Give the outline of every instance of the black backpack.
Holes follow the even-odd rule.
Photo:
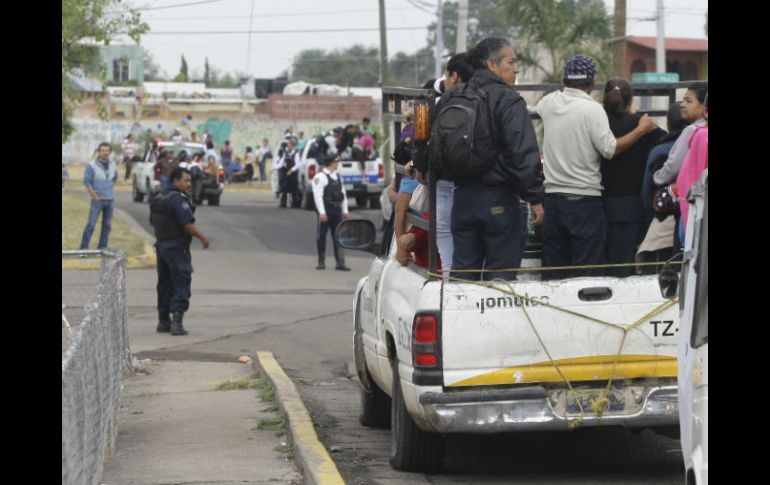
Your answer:
[[[308,158],[325,158],[327,151],[329,147],[325,139],[325,135],[321,133],[314,141],[308,152]]]
[[[491,115],[486,91],[466,85],[456,90],[451,90],[432,123],[428,152],[430,160],[445,179],[454,181],[478,177],[489,171],[499,159],[500,151],[495,145],[491,127]]]

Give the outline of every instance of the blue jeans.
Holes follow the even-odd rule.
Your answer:
[[[161,192],[164,193],[168,192],[171,190],[172,186],[171,182],[170,175],[161,175],[160,178],[160,184]],[[149,198],[149,193],[148,196]]]
[[[543,267],[597,265],[606,263],[606,243],[607,227],[603,203],[601,197],[575,196],[568,194],[546,194],[544,205],[545,214],[542,230],[542,257]],[[565,270],[543,271],[543,280],[558,279],[586,276],[604,276],[604,269],[583,269],[579,270]]]
[[[258,162],[258,166],[260,175],[260,182],[264,182],[268,179],[266,179],[266,174],[265,170],[266,166],[266,159],[264,158]]]
[[[80,249],[84,250],[88,249],[91,237],[95,228],[98,217],[102,213],[102,223],[98,249],[106,249],[108,244],[108,240],[111,229],[111,223],[113,214],[114,200],[100,200],[96,201],[92,200],[89,213],[88,221],[83,233],[81,241]]]
[[[454,191],[454,183],[446,180],[437,180],[437,207],[436,230],[436,242],[443,270],[447,271],[452,268],[453,248],[453,238],[451,228],[451,218],[453,205]],[[448,281],[449,272],[444,272],[444,281]]]
[[[521,237],[521,215],[519,207],[519,199],[516,194],[510,191],[458,186],[455,190],[451,222],[454,249],[452,267],[452,275],[469,280],[482,280],[489,281],[496,278],[507,280],[516,279],[515,272],[496,272],[482,273],[461,271],[485,269],[489,270],[518,268],[517,259],[520,251]]]
[[[517,257],[517,262],[516,266],[520,268],[529,235],[529,227],[528,222],[530,217],[529,210],[529,203],[522,201],[519,206],[521,226],[521,235],[519,251]]]

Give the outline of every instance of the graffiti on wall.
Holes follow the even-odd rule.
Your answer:
[[[236,156],[242,156],[247,146],[255,148],[261,145],[261,140],[267,138],[271,147],[275,147],[289,126],[293,128],[295,136],[304,131],[305,138],[309,139],[336,126],[359,122],[361,120],[311,120],[292,123],[288,121],[275,121],[252,115],[237,115],[224,120],[221,114],[219,118],[208,118],[205,123],[200,123],[194,126],[190,118],[185,117],[180,120],[148,120],[135,123],[129,120],[104,121],[97,119],[72,119],[76,130],[69,141],[62,145],[62,163],[73,164],[84,164],[93,159],[96,148],[103,140],[114,145],[121,143],[130,131],[137,141],[143,140],[142,134],[149,130],[155,135],[169,137],[175,128],[179,128],[184,136],[189,136],[193,129],[201,135],[207,126],[217,148],[222,147],[228,138]],[[139,147],[138,152],[142,151],[144,147]]]

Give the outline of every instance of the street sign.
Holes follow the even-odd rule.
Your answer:
[[[660,73],[647,72],[643,73],[632,73],[632,83],[660,83],[679,82],[679,73]]]

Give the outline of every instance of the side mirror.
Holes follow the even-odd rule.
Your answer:
[[[364,219],[355,219],[341,222],[337,227],[336,236],[337,240],[341,247],[348,249],[371,252],[375,249],[376,229],[374,225],[371,221]]]
[[[673,267],[671,261],[678,258],[682,257],[684,253],[679,253],[665,263],[658,277],[662,297],[666,299],[672,299],[676,298],[678,293],[679,279],[680,276],[678,271]]]

